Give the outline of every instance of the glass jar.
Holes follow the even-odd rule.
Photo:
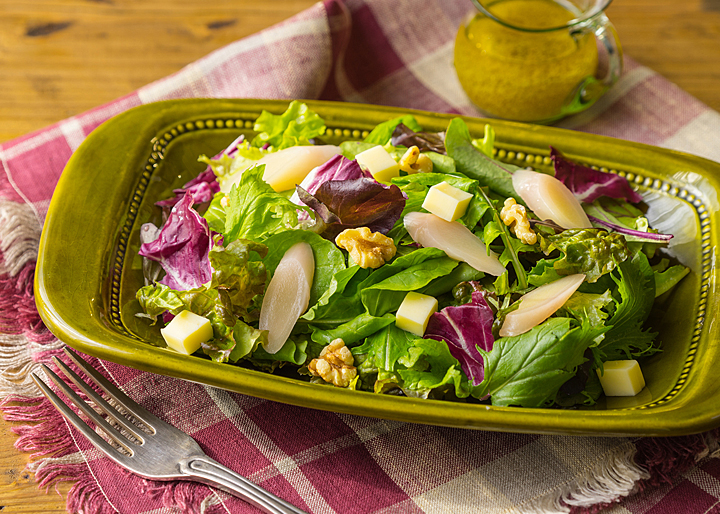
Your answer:
[[[455,41],[454,62],[460,83],[472,102],[485,114],[492,117],[538,123],[550,123],[570,114],[582,111],[594,103],[619,77],[622,71],[622,51],[615,29],[603,12],[612,0],[473,0],[479,12],[472,13],[460,27]]]

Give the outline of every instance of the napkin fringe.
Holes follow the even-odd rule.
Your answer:
[[[39,243],[42,226],[39,222],[33,209],[29,204],[0,200],[0,249],[2,253],[4,262],[0,263],[0,274],[7,274],[11,278],[16,276],[23,270],[27,269],[29,264],[33,264],[37,261]]]
[[[649,478],[649,474],[634,462],[635,446],[629,442],[626,444],[614,449],[593,466],[587,469],[585,474],[567,485],[549,494],[535,499],[527,505],[527,512],[538,514],[553,514],[579,512],[598,503],[609,504],[632,493],[638,481],[642,479]]]

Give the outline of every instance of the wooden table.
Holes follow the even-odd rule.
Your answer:
[[[38,0],[0,0],[0,141],[8,140],[112,100],[173,72],[213,50],[280,21],[312,5],[314,0],[216,0],[210,3],[194,0]],[[607,11],[618,31],[626,53],[641,63],[655,70],[716,110],[720,110],[720,0],[616,0]],[[23,471],[28,458],[13,448],[15,436],[10,430],[11,424],[0,421],[0,511],[4,514],[65,512],[65,499],[52,490],[47,494],[36,489],[33,476]],[[63,484],[58,490],[65,496],[71,485]]]

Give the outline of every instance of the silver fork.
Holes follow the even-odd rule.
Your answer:
[[[42,366],[47,375],[81,411],[87,415],[117,446],[110,444],[91,428],[33,372],[32,378],[43,393],[68,420],[73,425],[89,439],[92,444],[119,465],[144,478],[155,480],[187,480],[200,482],[218,488],[242,499],[269,514],[307,514],[205,455],[197,442],[188,435],[158,418],[129,398],[71,350],[66,348],[65,352],[71,360],[109,396],[130,418],[125,415],[91,388],[71,369],[59,359],[53,359],[65,375],[114,422],[114,426],[92,408],[47,366]]]

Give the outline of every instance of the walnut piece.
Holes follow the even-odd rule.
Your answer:
[[[433,171],[433,163],[427,155],[421,154],[417,146],[411,146],[402,157],[399,162],[400,169],[410,174],[419,173],[429,173]]]
[[[393,240],[379,232],[371,232],[368,227],[361,227],[359,228],[347,229],[342,232],[336,237],[335,242],[337,246],[348,251],[354,262],[363,268],[378,268],[394,257],[396,250]]]
[[[357,374],[357,369],[353,366],[354,360],[353,355],[345,345],[343,339],[339,338],[334,340],[321,351],[319,358],[314,359],[309,363],[308,368],[312,375],[321,377],[326,382],[331,383],[338,387],[348,387]]]
[[[531,229],[526,210],[524,206],[517,204],[513,198],[507,198],[501,211],[500,216],[505,225],[509,226],[510,230],[525,244],[531,245],[537,243],[537,234]]]

